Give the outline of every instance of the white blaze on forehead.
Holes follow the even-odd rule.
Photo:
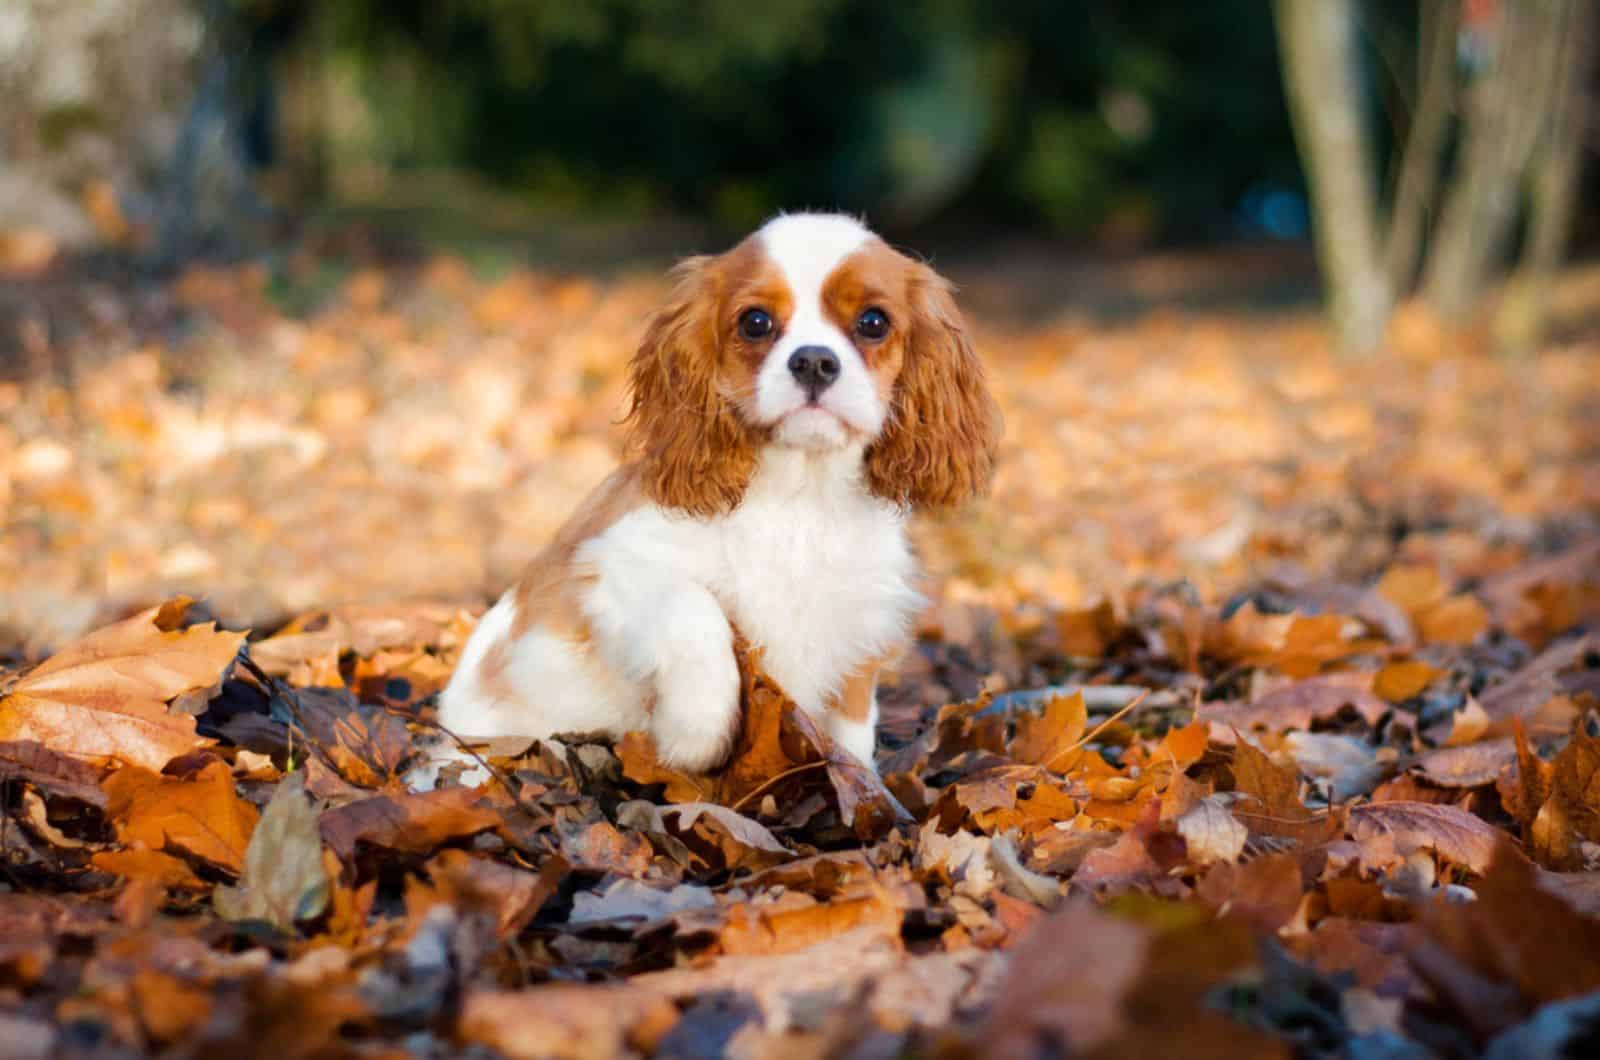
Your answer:
[[[760,242],[767,255],[783,272],[800,311],[819,310],[822,285],[842,261],[873,237],[872,233],[854,218],[833,214],[793,214],[779,216],[768,222],[759,232]]]
[[[845,260],[875,237],[860,222],[840,214],[798,214],[781,216],[767,223],[757,234],[762,250],[783,275],[793,300],[790,318],[779,322],[781,330],[758,373],[752,413],[757,422],[777,425],[776,439],[781,445],[817,450],[837,448],[854,440],[874,437],[881,429],[887,411],[866,365],[846,334],[827,316],[822,301],[823,285]],[[816,345],[826,347],[839,356],[839,377],[818,396],[797,383],[787,364],[796,348]]]

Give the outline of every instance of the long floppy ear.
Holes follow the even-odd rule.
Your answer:
[[[755,448],[748,429],[719,389],[717,375],[719,341],[712,313],[711,257],[688,258],[673,270],[673,286],[665,304],[654,315],[630,364],[631,407],[627,417],[628,447],[640,457],[645,491],[657,504],[705,517],[725,512],[739,504],[756,463]]]
[[[986,386],[984,368],[969,340],[949,283],[927,266],[917,264],[911,286],[913,316],[905,361],[892,393],[890,413],[884,431],[866,452],[866,471],[870,488],[878,495],[898,503],[928,508],[957,505],[986,491],[992,475],[1001,428],[1000,413]]]

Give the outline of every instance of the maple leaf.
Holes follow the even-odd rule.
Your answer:
[[[1078,745],[1087,727],[1088,715],[1081,689],[1068,694],[1053,697],[1040,709],[1027,711],[1018,716],[1016,734],[1011,743],[1010,752],[1012,758],[1021,763],[1040,765],[1059,772],[1065,772],[1073,766],[1074,757],[1080,750]]]
[[[191,601],[182,597],[80,638],[27,673],[0,702],[0,740],[34,740],[58,752],[88,759],[112,759],[158,771],[172,759],[202,745],[193,715],[167,709],[172,699],[216,686],[244,639],[244,634],[219,631],[211,624],[179,628]]]
[[[107,814],[116,827],[119,839],[126,845],[141,844],[153,850],[181,854],[237,876],[243,866],[247,847],[260,815],[254,806],[237,795],[229,767],[213,758],[189,776],[165,776],[137,766],[126,766],[112,774],[103,784],[108,798]]]

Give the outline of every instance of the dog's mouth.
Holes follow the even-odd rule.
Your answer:
[[[785,413],[774,426],[774,438],[781,443],[808,449],[830,448],[845,445],[860,435],[860,431],[839,414],[814,399]]]

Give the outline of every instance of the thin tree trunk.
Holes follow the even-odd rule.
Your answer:
[[[1461,163],[1447,196],[1427,270],[1425,289],[1430,302],[1445,320],[1462,321],[1469,315],[1509,245],[1520,205],[1522,179],[1546,121],[1563,28],[1571,23],[1574,6],[1595,0],[1542,0],[1501,5],[1501,29],[1492,68],[1473,90]]]
[[[1459,0],[1424,0],[1422,53],[1416,100],[1402,155],[1386,248],[1386,271],[1394,297],[1403,297],[1410,289],[1416,277],[1427,221],[1437,191],[1439,163],[1455,104],[1457,38],[1459,27]]]
[[[1519,266],[1496,315],[1495,330],[1500,344],[1508,353],[1525,354],[1535,349],[1544,336],[1550,284],[1564,257],[1575,211],[1584,151],[1585,127],[1589,111],[1588,87],[1600,42],[1597,38],[1598,5],[1579,1],[1570,5],[1561,35],[1554,96],[1548,128],[1532,163],[1529,230]]]
[[[1378,236],[1377,195],[1370,135],[1365,123],[1362,82],[1357,62],[1354,0],[1275,0],[1274,6],[1290,112],[1308,175],[1317,251],[1333,322],[1342,344],[1351,351],[1371,351],[1381,340],[1392,304]]]

